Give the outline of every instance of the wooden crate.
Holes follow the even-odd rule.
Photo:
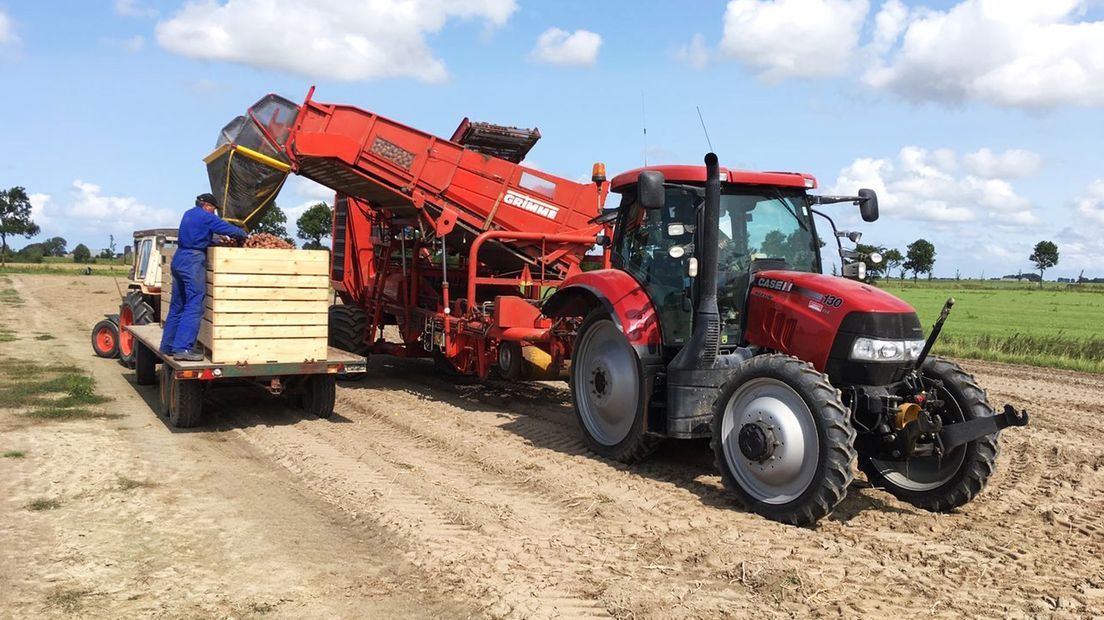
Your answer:
[[[173,245],[164,247],[160,250],[161,270],[161,293],[160,295],[159,322],[163,323],[167,316],[172,295],[172,285],[171,262],[178,246]]]
[[[295,362],[326,359],[329,300],[328,251],[217,247],[208,249],[207,284],[204,318],[201,324],[199,339],[214,363],[263,362]]]

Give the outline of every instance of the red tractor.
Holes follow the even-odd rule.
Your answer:
[[[608,182],[597,164],[590,184],[580,184],[520,165],[538,132],[465,122],[448,141],[350,106],[315,103],[309,94],[302,107],[270,95],[224,129],[217,151],[207,158],[211,179],[229,213],[254,214],[271,200],[290,171],[336,189],[331,280],[343,303],[331,309],[330,333],[334,346],[356,352],[430,357],[458,372],[521,378],[532,365],[554,375],[567,367],[576,414],[588,447],[601,456],[628,463],[647,457],[663,438],[710,438],[724,483],[747,509],[786,523],[808,525],[830,513],[848,491],[855,459],[872,483],[919,507],[943,511],[963,505],[981,491],[993,470],[999,430],[1028,420],[1011,406],[996,414],[972,378],[951,361],[928,356],[951,302],[926,340],[914,309],[894,296],[857,281],[823,275],[814,207],[839,201],[857,204],[866,222],[878,218],[877,197],[869,189],[852,196],[812,196],[817,181],[810,175],[723,170],[711,153],[703,166],[659,166],[625,173]],[[596,244],[604,250],[600,270],[582,271],[583,256]],[[861,277],[858,256],[839,245],[845,272]],[[608,190],[620,195],[618,207],[602,210]],[[382,338],[386,325],[397,326],[401,343]]]

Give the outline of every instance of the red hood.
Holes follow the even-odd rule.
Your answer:
[[[916,311],[913,307],[895,296],[873,286],[856,281],[839,277],[812,273],[775,270],[757,272],[754,278],[767,278],[790,282],[808,296],[810,292],[819,295],[831,294],[843,299],[847,311],[901,313]]]

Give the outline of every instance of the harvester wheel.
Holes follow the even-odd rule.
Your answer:
[[[169,385],[171,406],[168,415],[170,423],[176,428],[189,428],[197,426],[202,418],[203,382],[198,380],[180,380],[171,375]]]
[[[139,385],[151,385],[158,382],[156,371],[157,357],[148,347],[140,342],[135,342],[135,360],[136,382]]]
[[[333,413],[335,403],[336,387],[334,375],[317,374],[309,376],[303,385],[303,391],[301,397],[302,408],[309,414],[322,418],[329,418]]]
[[[523,375],[525,367],[525,361],[520,343],[512,341],[500,341],[498,348],[496,371],[502,378],[511,381],[517,381],[521,379]]]
[[[992,473],[999,450],[996,433],[952,449],[941,458],[931,457],[914,458],[904,462],[884,461],[863,457],[859,461],[859,466],[873,486],[883,488],[901,500],[922,508],[935,511],[948,511],[968,503],[983,489]],[[953,362],[933,356],[928,358],[921,371],[927,385],[933,380],[941,381],[943,386],[940,391],[944,406],[940,417],[943,424],[948,425],[995,414],[985,392],[972,377]]]
[[[853,444],[855,433],[837,389],[831,385],[827,376],[803,361],[788,355],[757,355],[739,366],[722,389],[713,407],[711,444],[723,482],[745,508],[773,520],[796,525],[810,525],[830,513],[843,498],[853,478],[852,467],[855,456]]]
[[[368,318],[366,312],[358,306],[346,305],[333,305],[329,307],[328,328],[328,338],[330,346],[362,356],[367,356],[368,346],[366,341],[368,325]],[[337,378],[347,381],[354,381],[363,379],[366,373],[340,373]]]
[[[598,310],[591,313],[583,322],[575,342],[570,377],[570,387],[575,412],[586,444],[590,450],[604,457],[626,463],[632,463],[647,458],[658,446],[663,438],[644,431],[645,413],[642,373],[637,355],[621,330],[604,311]]]
[[[91,340],[93,349],[97,356],[104,358],[114,358],[118,356],[119,330],[115,322],[109,319],[100,320],[92,329],[91,334]]]
[[[118,344],[120,361],[128,368],[133,368],[135,364],[135,356],[136,342],[132,335],[125,328],[130,325],[143,325],[153,322],[154,313],[149,304],[145,302],[140,290],[132,290],[127,293],[120,306],[119,315],[119,337]]]

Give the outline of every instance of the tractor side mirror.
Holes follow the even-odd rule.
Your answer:
[[[657,171],[643,171],[638,176],[638,196],[642,207],[646,209],[659,209],[663,207],[665,202],[665,194],[664,185],[665,179],[663,174]]]
[[[878,199],[875,191],[871,189],[860,189],[857,194],[861,198],[860,207],[860,213],[863,220],[867,222],[873,222],[877,220],[879,216],[879,212]]]

